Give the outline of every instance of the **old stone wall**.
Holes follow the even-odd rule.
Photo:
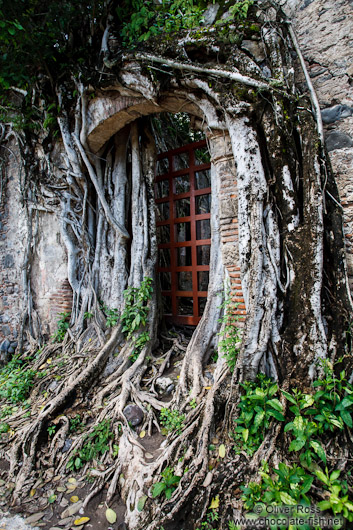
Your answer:
[[[4,166],[1,178],[0,223],[0,340],[0,360],[5,359],[7,352],[12,354],[17,344],[18,331],[21,317],[23,297],[21,275],[26,237],[26,225],[25,216],[20,199],[20,191],[21,159],[15,142],[10,142],[6,148],[1,148],[1,156],[4,162]]]
[[[344,227],[346,239],[348,270],[351,289],[353,291],[353,35],[352,0],[287,0],[285,8],[293,22],[300,46],[306,62],[308,70],[319,99],[325,131],[326,145],[337,181],[344,211]]]

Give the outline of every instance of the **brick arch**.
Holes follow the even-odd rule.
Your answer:
[[[167,112],[175,113],[182,112],[186,112],[192,115],[202,118],[202,114],[199,108],[191,102],[187,100],[185,96],[178,97],[171,95],[163,95],[158,98],[158,102],[154,100],[150,100],[140,96],[123,96],[117,91],[95,98],[89,103],[87,117],[87,139],[90,150],[95,153],[116,133],[126,125],[143,116],[156,113]]]

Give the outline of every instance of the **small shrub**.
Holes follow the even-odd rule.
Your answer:
[[[185,415],[176,410],[171,410],[167,408],[162,408],[160,414],[160,419],[161,423],[165,428],[169,432],[176,432],[180,435],[184,427]]]
[[[114,438],[114,434],[110,430],[110,420],[105,420],[96,426],[90,434],[85,437],[85,442],[81,449],[75,452],[75,453],[68,462],[67,467],[70,470],[77,470],[83,467],[86,463],[103,454],[109,449],[109,441]]]
[[[63,341],[65,337],[66,333],[69,328],[70,324],[69,322],[69,318],[71,314],[70,312],[63,312],[58,314],[61,318],[57,321],[58,326],[57,331],[53,334],[52,338],[54,342],[58,342],[59,343]]]
[[[256,382],[246,382],[241,385],[245,391],[245,394],[241,396],[238,406],[241,412],[239,417],[235,420],[236,426],[234,430],[231,434],[235,442],[234,448],[236,452],[245,451],[251,456],[258,448],[261,444],[273,418],[284,422],[283,409],[282,405],[278,399],[274,397],[278,391],[278,385],[264,375],[259,373]]]
[[[168,466],[161,474],[162,480],[154,484],[152,490],[152,497],[155,498],[159,496],[164,492],[166,499],[170,499],[179,482],[181,477],[174,475],[173,470]]]
[[[25,369],[26,365],[18,357],[14,357],[0,372],[0,397],[1,397],[13,403],[17,403],[25,401],[30,391],[34,384],[34,380],[36,373],[30,369]]]

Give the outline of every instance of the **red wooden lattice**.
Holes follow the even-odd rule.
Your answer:
[[[210,218],[211,196],[210,162],[205,140],[159,154],[157,161],[155,191],[157,210],[158,263],[157,270],[160,277],[164,316],[178,324],[197,325],[202,315],[207,297],[211,237]]]

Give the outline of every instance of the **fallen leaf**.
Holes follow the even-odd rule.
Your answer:
[[[146,432],[144,429],[143,431],[141,431],[139,436],[141,437],[139,438],[144,438],[146,434]]]
[[[69,506],[62,512],[61,517],[63,519],[71,516],[76,514],[81,508],[83,503],[81,502],[77,502],[79,503],[75,503]]]
[[[45,514],[45,512],[38,512],[34,514],[25,519],[25,522],[29,524],[34,523],[35,523],[41,519]]]
[[[79,526],[84,524],[88,522],[91,519],[88,517],[80,517],[80,518],[75,520],[74,523],[75,526]]]
[[[52,358],[48,358],[46,362],[47,364],[51,364],[52,362]]]
[[[29,494],[31,498],[32,497],[35,495],[36,491],[36,489],[32,488],[34,489],[31,489]]]
[[[219,495],[218,495],[214,498],[213,498],[209,507],[209,509],[218,509],[219,505]]]
[[[70,497],[70,501],[73,503],[77,503],[79,501],[79,497],[75,495]]]
[[[153,455],[151,453],[147,452],[145,453],[145,457],[149,459],[153,458]]]
[[[76,484],[77,482],[76,478],[72,477],[70,477],[69,479],[68,477],[68,482],[71,484]]]
[[[205,390],[209,390],[213,387],[209,386],[204,387]]]
[[[71,484],[66,485],[67,487],[67,492],[69,493],[75,491],[75,490],[77,487],[78,486]]]
[[[65,492],[66,490],[67,489],[63,486],[59,486],[55,489],[59,492]]]
[[[57,498],[57,495],[53,494],[49,496],[48,499],[49,504],[50,504],[54,503]]]
[[[140,513],[143,510],[145,503],[147,499],[147,496],[145,495],[141,497],[140,498],[137,505],[137,509]]]
[[[113,510],[109,508],[108,508],[105,513],[106,518],[110,524],[114,524],[116,522],[117,518],[116,512]]]
[[[226,449],[224,444],[221,444],[219,447],[219,454],[220,458],[224,458],[225,457]]]

